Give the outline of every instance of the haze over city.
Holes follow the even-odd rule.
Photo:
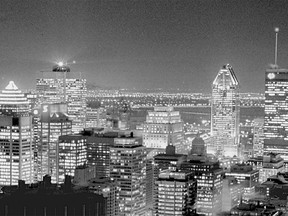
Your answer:
[[[87,1],[69,0],[65,1],[1,1],[0,6],[0,59],[1,89],[10,80],[14,80],[21,89],[35,87],[35,75],[38,70],[50,70],[57,61],[71,62],[76,61],[71,67],[71,71],[81,71],[91,84],[103,87],[128,88],[144,89],[149,88],[171,88],[190,89],[195,92],[211,92],[211,83],[222,65],[229,63],[233,67],[241,85],[241,92],[264,92],[264,71],[274,59],[274,27],[279,27],[279,65],[285,68],[288,54],[288,31],[286,27],[288,4],[286,0],[274,1],[207,1],[167,1]]]

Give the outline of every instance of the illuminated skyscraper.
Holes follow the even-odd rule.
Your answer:
[[[68,103],[68,111],[67,113],[72,121],[72,129],[73,133],[77,133],[81,131],[85,127],[86,115],[86,98],[87,94],[86,81],[82,76],[81,72],[70,72],[70,68],[61,64],[54,66],[52,71],[40,71],[41,74],[39,78],[37,78],[36,89],[38,93],[39,104]]]
[[[155,197],[154,216],[181,215],[193,215],[193,213],[196,213],[196,208],[195,201],[196,203],[197,190],[196,181],[193,177],[192,172],[184,171],[179,171],[163,170],[159,175],[155,183]]]
[[[276,68],[266,70],[265,83],[265,108],[264,131],[264,152],[268,153],[269,152],[280,153],[282,158],[288,161],[288,97],[288,69],[280,69],[276,67]]]
[[[48,105],[44,104],[40,110],[39,133],[39,142],[37,148],[37,155],[38,177],[39,182],[46,174],[51,176],[53,184],[57,182],[57,173],[56,175],[57,169],[56,165],[57,155],[57,148],[58,140],[59,136],[71,134],[72,132],[72,123],[66,114],[67,106],[66,104],[50,104]]]
[[[114,139],[118,137],[118,133],[116,132],[110,132],[112,131],[98,134],[95,134],[87,137],[87,157],[88,161],[87,162],[89,166],[94,168],[95,176],[98,178],[105,177],[109,177],[110,175],[110,147],[114,145]]]
[[[233,157],[234,155],[238,156],[239,132],[239,114],[240,110],[239,97],[239,83],[234,72],[232,67],[228,64],[223,66],[223,67],[218,73],[212,84],[211,121],[211,133],[213,137],[215,148],[214,152],[218,156],[222,157],[228,156]]]
[[[173,107],[154,107],[154,111],[148,111],[148,115],[146,117],[146,121],[144,124],[143,141],[143,145],[148,148],[160,148],[165,149],[167,145],[172,145],[176,147],[176,153],[183,153],[181,147],[184,138],[183,131],[183,122],[180,115],[179,111],[174,111]]]
[[[223,176],[222,178],[223,173],[222,169],[219,167],[219,163],[207,160],[202,157],[201,159],[191,160],[184,161],[180,166],[180,170],[185,170],[189,171],[193,173],[194,177],[197,181],[197,200],[196,205],[197,213],[204,214],[208,216],[212,216],[217,215],[217,213],[221,212],[222,206],[222,198]]]
[[[71,135],[68,135],[60,136],[57,145],[57,161],[56,165],[57,171],[57,183],[64,183],[65,177],[65,175],[68,175],[74,177],[74,174],[76,167],[85,165],[87,161],[87,139],[86,137],[79,134],[75,134]]]
[[[130,216],[134,215],[141,216],[145,215],[146,197],[145,185],[146,177],[146,162],[145,164],[146,156],[146,151],[144,146],[142,146],[141,139],[137,138],[129,137],[123,137],[119,138],[114,138],[114,146],[110,148],[110,168],[111,172],[110,173],[111,179],[115,180],[119,183],[120,189],[119,200],[120,214],[118,215],[125,216]]]
[[[23,180],[28,183],[33,183],[34,163],[34,154],[33,135],[32,118],[29,107],[29,102],[22,92],[16,86],[13,81],[10,81],[6,88],[0,94],[0,165],[0,185],[17,185],[19,180]]]

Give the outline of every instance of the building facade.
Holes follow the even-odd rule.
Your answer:
[[[57,182],[57,150],[58,138],[63,135],[67,135],[72,133],[72,122],[68,117],[66,113],[67,108],[66,104],[43,104],[40,113],[40,119],[38,129],[39,127],[39,140],[37,148],[37,153],[36,151],[37,157],[38,181],[42,180],[43,176],[47,175],[47,174],[51,176],[53,184]]]
[[[145,215],[146,197],[145,185],[146,177],[146,166],[145,162],[146,158],[146,152],[145,148],[142,144],[140,138],[127,137],[123,137],[119,138],[114,138],[114,146],[109,149],[111,154],[110,159],[110,173],[111,179],[116,180],[119,184],[120,187],[119,202],[120,211],[119,215],[124,216],[140,215]]]
[[[29,107],[29,102],[22,92],[16,86],[11,80],[4,90],[0,94],[0,185],[17,185],[19,180],[23,180],[29,183],[33,183],[34,179],[33,177],[34,171],[34,154],[33,133],[32,118]]]
[[[154,111],[148,111],[148,115],[146,116],[146,120],[144,124],[143,139],[143,145],[148,148],[160,148],[165,149],[167,145],[172,145],[176,147],[176,152],[181,154],[181,148],[184,141],[183,126],[183,122],[180,115],[179,111],[174,111],[174,107],[154,107]]]
[[[87,162],[87,138],[79,134],[74,134],[72,135],[68,135],[60,136],[58,140],[56,154],[57,155],[56,166],[57,170],[56,171],[56,175],[57,183],[64,183],[65,177],[65,175],[68,175],[74,177],[74,175],[76,167],[82,166],[86,164]]]
[[[264,131],[264,151],[267,153],[272,152],[281,154],[284,160],[288,160],[288,127],[287,123],[288,119],[288,70],[276,68],[277,69],[267,69],[265,75],[265,108]]]
[[[239,154],[238,150],[239,140],[239,114],[240,110],[239,95],[239,83],[232,67],[228,64],[223,66],[223,67],[218,73],[212,84],[212,90],[211,113],[211,134],[213,137],[214,147],[214,151],[217,156],[222,157],[228,156],[233,157],[234,155],[238,156]]]
[[[197,190],[196,181],[193,177],[192,173],[187,171],[179,171],[163,170],[159,175],[155,183],[155,197],[154,216],[183,215],[191,215],[196,212],[196,202]]]
[[[81,72],[70,72],[70,68],[66,66],[61,66],[57,65],[53,67],[52,71],[42,71],[37,75],[38,77],[36,83],[36,90],[38,94],[38,105],[44,104],[63,103],[67,103],[68,107],[67,113],[72,121],[73,125],[72,129],[73,133],[77,133],[81,131],[85,127],[86,115],[86,100],[87,94],[86,79],[83,78]]]
[[[217,215],[217,213],[221,212],[222,208],[222,198],[223,176],[223,171],[219,166],[219,162],[214,162],[198,160],[191,160],[189,161],[184,161],[180,166],[180,170],[184,170],[192,172],[197,182],[197,194],[196,209],[198,214],[204,214],[208,216]]]

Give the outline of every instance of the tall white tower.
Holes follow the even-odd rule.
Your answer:
[[[239,90],[239,83],[234,72],[232,67],[228,64],[223,66],[218,73],[212,84],[211,121],[211,134],[213,138],[213,145],[215,154],[221,158],[226,156],[233,157],[234,155],[239,156],[238,148],[239,142],[239,119],[240,115]]]

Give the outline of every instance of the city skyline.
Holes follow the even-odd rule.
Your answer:
[[[264,87],[265,71],[274,60],[274,27],[279,27],[279,51],[278,60],[280,68],[286,68],[285,61],[287,54],[287,30],[284,26],[287,15],[288,2],[282,1],[273,2],[269,1],[196,1],[89,1],[79,2],[75,0],[69,1],[51,1],[42,3],[15,1],[2,1],[0,12],[0,23],[3,30],[0,34],[1,62],[1,89],[10,79],[18,83],[20,89],[31,87],[31,82],[36,86],[35,79],[36,73],[42,70],[50,70],[58,60],[71,63],[71,71],[82,71],[90,83],[104,87],[139,88],[174,88],[191,89],[195,92],[210,92],[215,70],[228,63],[232,65],[237,72],[242,92],[264,92]]]

